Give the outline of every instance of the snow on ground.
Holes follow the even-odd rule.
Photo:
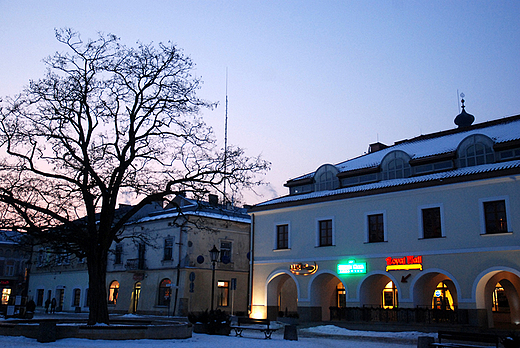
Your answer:
[[[35,347],[56,348],[115,348],[119,347],[130,348],[229,348],[237,347],[260,348],[274,347],[279,348],[312,348],[316,347],[325,348],[396,348],[400,347],[407,348],[417,347],[417,337],[433,335],[419,332],[383,332],[350,330],[331,325],[325,325],[316,327],[300,329],[299,341],[283,340],[283,331],[275,333],[271,340],[264,339],[262,333],[250,331],[244,331],[244,337],[208,335],[194,333],[192,338],[175,340],[129,340],[121,341],[74,339],[62,339],[49,343],[39,343],[34,339],[20,337],[0,336],[0,347],[9,348]]]

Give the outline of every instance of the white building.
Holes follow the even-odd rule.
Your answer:
[[[247,298],[249,283],[250,218],[245,209],[218,204],[216,197],[211,195],[210,202],[195,201],[178,195],[174,201],[180,208],[151,206],[141,211],[132,222],[126,225],[120,236],[123,240],[113,244],[107,267],[107,296],[110,313],[121,313],[187,315],[188,311],[202,311],[211,307],[212,266],[209,251],[214,246],[221,252],[215,265],[215,274],[213,306],[229,313],[247,313]],[[43,307],[47,299],[57,298],[57,311],[88,311],[88,274],[85,260],[81,260],[40,247],[34,254],[29,289],[29,298],[34,299],[39,307]]]
[[[456,119],[458,128],[397,142],[391,146],[372,144],[368,153],[335,165],[325,164],[313,172],[288,181],[289,195],[259,204],[251,209],[254,259],[252,295],[252,316],[274,318],[285,313],[297,312],[301,320],[370,320],[368,316],[380,320],[424,322],[445,322],[492,327],[520,324],[520,115],[479,124],[471,125],[473,117],[464,111]]]

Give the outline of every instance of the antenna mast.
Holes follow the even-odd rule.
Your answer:
[[[224,149],[224,173],[223,188],[224,202],[222,203],[226,204],[227,202],[226,192],[227,170],[227,149],[228,127],[228,70],[226,67],[226,86],[225,90],[226,94],[225,99],[225,128]]]

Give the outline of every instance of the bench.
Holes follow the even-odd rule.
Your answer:
[[[436,347],[459,348],[476,348],[487,347],[491,344],[495,345],[496,348],[498,348],[500,340],[498,336],[493,334],[477,333],[464,332],[444,331],[438,331],[438,343],[431,343],[429,347]],[[476,343],[488,343],[488,345],[481,345],[469,344],[469,342]],[[443,340],[465,342],[465,343],[443,342],[441,341]]]
[[[236,325],[231,325],[231,328],[235,330],[236,336],[242,337],[243,330],[256,330],[264,333],[266,339],[270,339],[273,332],[279,329],[270,327],[270,319],[257,319],[246,317],[238,317]]]

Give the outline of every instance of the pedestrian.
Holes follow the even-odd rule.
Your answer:
[[[56,309],[56,300],[54,297],[51,302],[51,313],[55,313]]]
[[[47,315],[49,311],[49,307],[51,302],[49,298],[45,301],[45,312]]]

